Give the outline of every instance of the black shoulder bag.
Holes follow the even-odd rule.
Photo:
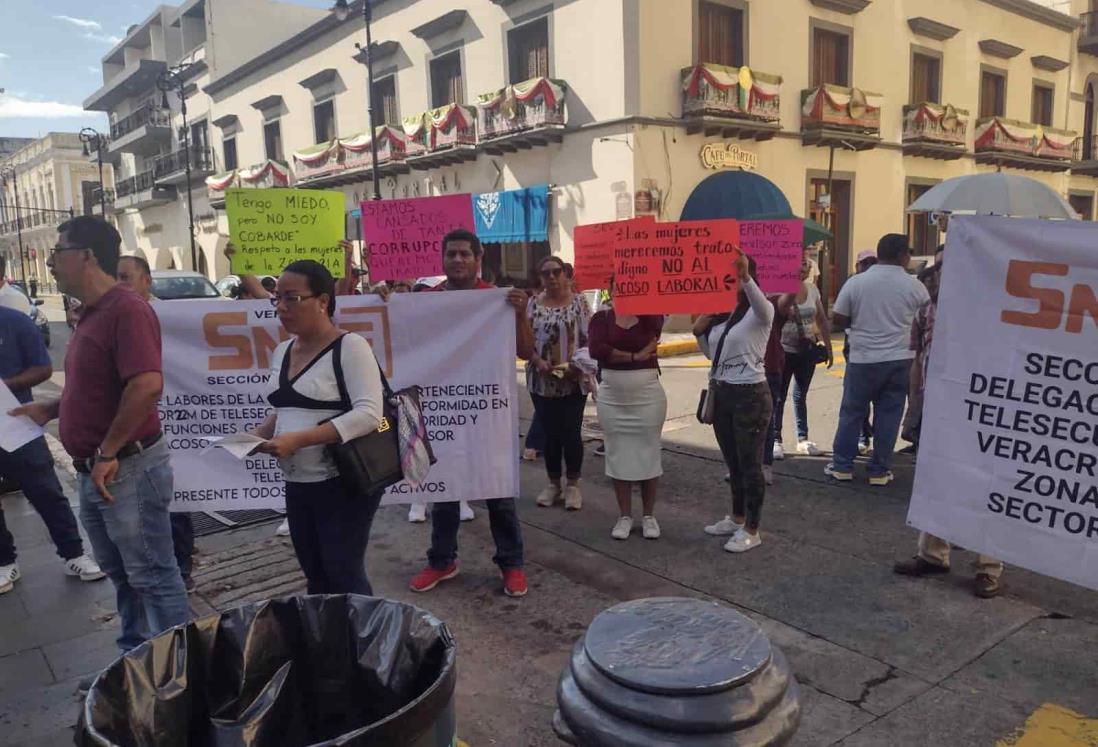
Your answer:
[[[738,307],[726,322],[724,331],[719,339],[717,347],[712,359],[707,387],[700,392],[696,416],[697,420],[703,424],[710,424],[714,423],[715,399],[715,379],[717,366],[721,358],[724,344],[729,331],[747,314],[748,304],[743,304],[742,307]],[[708,335],[709,330],[704,334]]]

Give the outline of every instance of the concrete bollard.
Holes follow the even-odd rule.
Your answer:
[[[673,744],[679,747],[773,747],[788,744],[800,723],[799,689],[786,660],[754,622],[727,606],[690,598],[651,598],[622,603],[600,613],[574,648],[569,666],[562,674],[557,689],[558,707],[553,719],[553,728],[562,740],[577,747],[660,747]]]

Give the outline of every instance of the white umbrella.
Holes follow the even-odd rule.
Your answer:
[[[1055,219],[1079,219],[1079,216],[1062,196],[1040,181],[1026,177],[1003,173],[981,173],[948,179],[931,188],[907,208],[908,213],[961,213]]]

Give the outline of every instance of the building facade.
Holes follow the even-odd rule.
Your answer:
[[[4,174],[3,186],[0,190],[0,252],[8,258],[8,274],[14,278],[37,281],[42,287],[51,288],[53,281],[46,267],[50,248],[56,244],[56,227],[72,215],[91,213],[94,196],[99,185],[99,176],[96,166],[88,162],[79,134],[54,132],[38,139],[27,139],[14,151],[0,157],[0,173]],[[104,167],[104,180],[110,185],[110,168]]]
[[[941,237],[931,219],[906,216],[905,207],[930,186],[951,176],[1000,169],[1038,178],[1066,196],[1084,218],[1093,218],[1097,168],[1094,98],[1098,75],[1098,21],[1089,1],[1071,0],[1070,15],[1030,0],[474,0],[458,10],[448,0],[371,0],[374,80],[367,82],[361,0],[344,21],[329,13],[279,5],[277,30],[239,20],[260,18],[258,9],[235,16],[224,0],[207,0],[159,10],[162,29],[178,28],[183,42],[162,44],[169,65],[189,54],[205,56],[188,99],[192,127],[205,123],[201,142],[211,161],[204,189],[194,189],[207,270],[216,277],[228,271],[220,250],[225,240],[224,190],[283,185],[342,190],[348,199],[348,236],[358,237],[354,206],[373,194],[369,139],[377,137],[382,198],[477,193],[481,217],[527,223],[494,237],[488,255],[491,274],[511,281],[526,278],[536,257],[551,251],[570,257],[574,226],[650,214],[662,220],[676,220],[693,189],[718,170],[751,168],[777,185],[794,213],[827,224],[835,235],[823,264],[831,293],[846,276],[859,249],[872,248],[883,232],[906,231],[919,253],[930,254]],[[128,239],[148,253],[179,246],[177,226],[141,202],[119,208]],[[138,30],[103,62],[134,65]],[[113,101],[115,116],[128,116],[141,95]],[[177,143],[169,127],[157,155],[163,157]],[[164,231],[159,247],[141,228],[151,223]],[[374,106],[378,131],[369,133],[367,106]],[[180,215],[179,198],[161,203]],[[104,106],[103,90],[88,103]]]

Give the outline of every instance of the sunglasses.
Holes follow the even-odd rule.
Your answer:
[[[551,269],[544,269],[540,271],[541,278],[560,277],[563,273],[563,268],[553,268]]]
[[[304,295],[291,293],[289,294],[276,294],[271,295],[269,299],[272,306],[277,307],[279,303],[284,303],[288,306],[296,305],[303,300],[316,297],[313,295]]]

